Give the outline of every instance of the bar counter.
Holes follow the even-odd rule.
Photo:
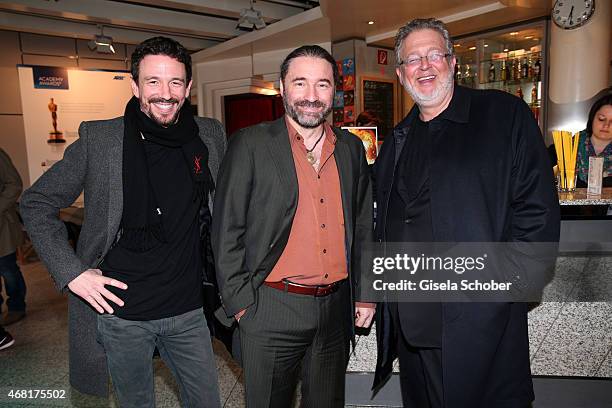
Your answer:
[[[586,188],[579,188],[574,192],[559,192],[559,202],[561,206],[576,205],[612,205],[612,188],[602,188],[602,195],[589,195]]]
[[[561,223],[560,252],[565,253],[600,253],[612,254],[612,214],[609,210],[609,206],[612,205],[612,188],[604,188],[601,195],[588,195],[585,188],[578,188],[575,192],[567,193],[559,192],[559,202],[561,206]]]

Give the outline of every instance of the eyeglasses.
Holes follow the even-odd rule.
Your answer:
[[[436,64],[441,62],[444,58],[448,58],[452,55],[448,53],[444,54],[436,52],[434,52],[425,56],[421,56],[413,55],[409,56],[404,60],[399,62],[399,66],[403,65],[407,66],[414,67],[421,65],[423,57],[427,59],[428,63],[432,64]]]

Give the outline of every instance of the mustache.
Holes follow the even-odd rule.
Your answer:
[[[327,105],[326,105],[322,102],[318,100],[315,101],[301,100],[296,102],[295,101],[294,105],[299,107],[316,108],[326,108]]]
[[[148,103],[172,103],[176,104],[179,103],[179,100],[175,98],[166,99],[158,97],[156,97],[148,99]]]

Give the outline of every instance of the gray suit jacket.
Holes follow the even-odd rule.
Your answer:
[[[273,122],[264,123],[239,131],[230,138],[228,150],[220,171],[214,208],[215,214],[212,223],[212,241],[216,267],[217,279],[225,311],[229,317],[251,305],[256,301],[255,293],[277,262],[287,243],[297,206],[298,194],[298,182],[285,120],[282,118]],[[370,177],[362,142],[355,136],[344,130],[334,129],[337,139],[334,153],[340,179],[341,195],[345,225],[345,244],[353,300],[359,300],[361,245],[372,240],[372,201]],[[353,305],[347,304],[347,330],[353,331]]]
[[[45,264],[59,290],[68,291],[67,285],[85,270],[97,267],[104,258],[116,236],[122,216],[123,197],[122,174],[124,122],[123,117],[110,120],[83,122],[79,129],[79,139],[67,148],[63,159],[50,168],[23,194],[20,206],[25,225],[40,258]],[[84,301],[69,292],[70,370],[70,382],[78,390],[85,393],[104,396],[108,395],[108,377],[103,349],[96,341],[96,322],[97,312]],[[224,129],[218,121],[206,118],[196,118],[201,137],[209,151],[209,167],[215,181],[226,144]],[[58,215],[60,209],[70,206],[83,190],[84,192],[84,219],[76,253],[69,244],[66,230]]]

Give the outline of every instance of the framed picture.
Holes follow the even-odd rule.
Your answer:
[[[345,103],[344,102],[344,92],[340,90],[338,92],[338,90],[335,92],[333,106],[335,108],[344,107]]]
[[[354,125],[355,117],[355,115],[354,106],[344,106],[344,123],[351,126]]]
[[[369,165],[374,164],[378,154],[378,132],[376,127],[342,127],[342,129],[345,129],[354,134],[361,139],[364,145],[366,156],[367,161]]]

